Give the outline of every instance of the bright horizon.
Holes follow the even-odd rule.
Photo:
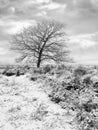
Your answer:
[[[0,64],[9,64],[14,63],[14,59],[18,56],[16,53],[10,51],[9,48],[10,44],[9,43],[11,35],[15,34],[19,31],[24,27],[28,27],[29,25],[33,25],[38,21],[42,19],[47,19],[49,18],[57,20],[67,25],[66,27],[66,31],[69,36],[70,42],[69,41],[69,45],[71,52],[71,54],[70,54],[75,61],[80,64],[96,64],[98,65],[98,18],[98,0],[0,0],[0,51]]]

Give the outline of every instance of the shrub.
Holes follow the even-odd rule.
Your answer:
[[[83,78],[83,83],[87,85],[91,85],[92,83],[91,76],[88,75]]]
[[[49,73],[51,71],[52,67],[51,65],[45,65],[47,66],[43,67],[43,72],[45,73]]]
[[[98,89],[98,82],[95,82],[93,86],[94,88]]]
[[[31,76],[30,80],[35,81],[38,79],[38,76]]]
[[[79,130],[97,130],[98,128],[98,124],[97,126],[98,120],[97,114],[98,114],[97,112],[96,114],[98,106],[98,105],[92,102],[92,103],[81,104],[83,105],[80,107],[80,112],[79,110],[76,116],[77,124],[79,128]]]
[[[75,78],[77,76],[82,76],[86,74],[87,73],[86,68],[85,68],[81,66],[80,66],[74,70],[74,74]]]
[[[33,73],[36,74],[42,74],[43,72],[42,68],[33,68]]]
[[[9,70],[10,71],[5,71],[1,74],[8,76],[12,76],[17,74],[13,72]]]
[[[63,70],[67,67],[63,64],[61,64],[57,66],[57,70]]]
[[[96,92],[98,93],[98,82],[93,82],[92,78],[92,74],[88,73],[88,69],[84,68],[85,67],[80,66],[74,70],[74,74],[67,74],[63,67],[60,66],[60,68],[55,70],[57,75],[55,76],[55,80],[53,80],[53,76],[51,76],[52,78],[51,80],[47,80],[48,84],[49,85],[47,85],[45,81],[45,86],[48,86],[48,88],[50,87],[51,90],[50,93],[48,93],[51,100],[56,103],[60,104],[62,108],[68,110],[66,109],[73,111],[76,115],[76,119],[79,130],[97,130],[98,128],[98,94],[95,93]],[[95,79],[95,77],[98,79],[98,77],[97,75],[93,78]]]

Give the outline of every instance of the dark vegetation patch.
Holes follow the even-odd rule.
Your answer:
[[[3,70],[2,68],[2,73],[0,74],[7,76],[15,76],[13,75],[18,76],[24,75],[27,71],[28,72],[30,68],[29,66],[15,66],[11,65],[13,66],[4,66]]]
[[[46,77],[45,81],[44,82],[44,88],[47,92],[49,97],[51,100],[52,101],[60,105],[64,109],[70,110],[75,112],[75,120],[72,121],[75,122],[76,122],[79,130],[97,130],[98,128],[98,80],[95,81],[95,79],[98,79],[98,70],[97,66],[96,69],[93,67],[89,67],[79,66],[75,68],[71,67],[67,67],[63,65],[61,66],[55,67],[52,71],[54,70],[54,74],[52,75],[50,70],[46,73],[48,73],[50,77]]]

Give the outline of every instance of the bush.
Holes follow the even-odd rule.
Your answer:
[[[57,66],[57,70],[63,70],[67,67],[63,64],[61,64]]]
[[[42,74],[43,72],[42,68],[34,68],[33,71],[34,74]]]
[[[45,73],[45,74],[50,72],[52,68],[52,66],[50,65],[45,65],[47,66],[43,67],[43,73]]]
[[[11,70],[6,71],[6,69],[2,74],[7,76],[11,76],[16,75],[16,73],[11,71]]]
[[[87,73],[86,68],[85,68],[81,66],[80,66],[74,70],[74,75],[75,77],[80,76],[82,76],[86,74]]]
[[[78,125],[79,130],[98,130],[98,81],[97,82],[96,77],[98,80],[98,77],[96,74],[95,77],[90,73],[87,73],[90,71],[84,67],[80,66],[76,68],[73,72],[74,73],[73,75],[69,70],[70,74],[67,73],[65,69],[65,66],[59,66],[59,67],[55,69],[55,74],[57,75],[53,77],[55,77],[54,80],[52,75],[52,79],[47,79],[47,82],[45,82],[46,92],[48,91],[49,92],[48,94],[51,100],[56,103],[60,105],[64,109],[74,111],[72,112],[76,114],[77,127]],[[96,82],[93,81],[94,78],[95,80]],[[49,87],[50,89],[52,91],[49,91]]]
[[[91,76],[87,75],[88,76],[83,77],[83,83],[87,85],[91,85],[92,83]]]
[[[97,113],[96,113],[98,109],[98,104],[92,102],[88,102],[86,103],[81,105],[80,109],[76,116],[77,123],[79,128],[79,130],[97,130],[98,128],[98,124],[97,126],[98,120]]]
[[[38,79],[38,75],[32,75],[30,78],[30,80],[35,81]]]
[[[98,82],[95,82],[93,86],[94,88],[98,89]]]

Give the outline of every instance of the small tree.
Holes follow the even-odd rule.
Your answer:
[[[67,38],[65,37],[66,35],[64,28],[64,25],[56,21],[50,20],[44,20],[42,21],[37,23],[36,26],[30,26],[27,28],[23,28],[25,29],[21,32],[14,35],[12,39],[12,45],[11,49],[14,50],[18,51],[22,54],[18,61],[21,61],[25,59],[30,59],[31,56],[39,69],[39,66],[40,68],[41,62],[48,60],[57,62],[68,61],[68,55],[69,51],[67,49],[66,42]]]

